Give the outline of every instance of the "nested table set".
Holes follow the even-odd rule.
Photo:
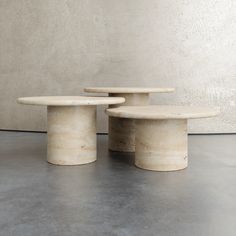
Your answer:
[[[187,123],[187,119],[212,117],[218,115],[218,109],[214,108],[183,106],[171,106],[149,105],[149,94],[154,92],[158,93],[174,92],[173,88],[118,88],[99,87],[97,88],[85,88],[85,92],[98,93],[109,93],[108,97],[67,96],[29,97],[18,99],[18,103],[33,105],[40,105],[47,106],[47,130],[48,134],[47,151],[47,162],[59,165],[77,165],[90,163],[97,160],[96,135],[96,106],[106,104],[110,107],[105,111],[109,117],[109,149],[113,151],[126,152],[135,152],[135,165],[143,169],[159,171],[169,171],[178,170],[186,168],[188,164]]]

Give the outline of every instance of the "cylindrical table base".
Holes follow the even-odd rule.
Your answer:
[[[187,120],[183,119],[175,120],[136,120],[136,141],[135,164],[136,166],[144,169],[156,171],[169,171],[180,170],[186,168],[188,164],[187,138]]]
[[[109,150],[123,152],[134,152],[135,150],[135,121],[131,119],[119,118],[113,117],[109,117]],[[128,106],[147,105],[149,104],[149,95],[148,93],[128,94],[120,94],[116,93],[118,94],[109,94],[109,96],[114,97],[124,97],[126,102],[121,105]],[[116,107],[121,106],[119,105],[111,105],[108,107]]]
[[[47,129],[48,133],[47,160],[50,163],[60,165],[77,165],[84,164],[92,162],[96,160],[96,106],[49,106],[48,109]]]
[[[135,121],[131,119],[126,119],[113,117],[109,117],[109,150],[123,152],[134,152],[135,150]]]

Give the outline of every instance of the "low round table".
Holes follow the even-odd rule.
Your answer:
[[[183,169],[187,167],[188,163],[187,139],[188,141],[187,122],[188,119],[201,118],[216,116],[219,112],[217,108],[178,106],[120,106],[122,107],[106,109],[106,112],[109,116],[130,119],[135,119],[136,138],[135,165],[143,169],[159,171],[170,171]]]
[[[50,163],[60,165],[78,165],[92,162],[96,160],[96,106],[103,104],[116,104],[124,102],[124,98],[95,97],[71,96],[47,96],[45,97],[27,97],[17,99],[18,103],[30,105],[42,105],[47,106],[47,130],[48,134],[47,151],[47,161]]]
[[[121,105],[130,106],[145,105],[149,105],[149,97],[150,93],[167,93],[176,91],[174,88],[149,88],[127,87],[96,87],[92,88],[85,88],[83,91],[93,93],[108,93],[110,97],[123,97],[127,100]],[[109,149],[113,151],[130,152],[134,152],[135,150],[134,120],[115,117],[109,117]],[[117,107],[120,105],[113,105],[109,107]]]

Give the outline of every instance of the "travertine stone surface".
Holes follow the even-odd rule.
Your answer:
[[[128,87],[90,87],[84,89],[85,92],[98,93],[108,93],[110,97],[125,97],[126,102],[122,104],[126,106],[149,105],[149,93],[164,93],[173,92],[176,90],[173,88],[157,88]],[[135,133],[134,121],[129,119],[117,118],[109,117],[109,149],[113,151],[130,152],[135,152]],[[114,107],[118,107],[120,105],[109,105],[110,108]]]
[[[108,131],[109,139],[109,150],[115,151],[126,152],[134,152],[135,150],[135,121],[131,119],[126,119],[113,117],[109,117],[109,133]],[[110,93],[109,96],[112,97],[124,97],[126,102],[121,105],[129,106],[144,105],[148,105],[149,103],[149,94],[147,93],[123,93],[125,94],[117,93]],[[109,105],[109,107],[119,107],[119,103],[118,105]]]
[[[179,119],[177,120],[173,119],[171,120],[136,120],[136,141],[135,164],[136,166],[145,169],[149,170],[162,171],[169,171],[178,170],[186,168],[188,164],[187,143],[187,119]]]
[[[92,162],[96,160],[96,106],[48,106],[48,112],[47,129],[48,133],[47,156],[47,161],[50,163],[60,165],[75,165],[84,164]]]
[[[105,97],[98,97],[78,96],[41,96],[37,97],[28,97],[18,98],[18,102],[23,104],[34,105],[58,106],[68,106],[89,105],[94,105],[113,104],[117,104],[122,103],[126,100],[125,99],[120,97],[113,98]]]
[[[151,88],[139,87],[89,87],[84,89],[85,92],[96,93],[156,93],[154,92],[161,93],[173,92],[176,90],[173,88],[161,88],[155,87]]]
[[[150,98],[149,93],[109,93],[109,97],[121,97],[125,98],[125,102],[121,104],[119,104],[109,105],[110,108],[122,106],[135,106],[139,105],[140,106],[144,105],[148,105],[149,103]]]
[[[188,164],[187,147],[187,119],[194,118],[200,118],[216,116],[219,112],[218,108],[198,107],[176,106],[160,106],[154,105],[152,106],[122,106],[115,108],[110,108],[105,112],[111,117],[119,119],[121,118],[135,120],[135,165],[141,168],[150,170],[161,171],[169,171],[178,170],[186,168]]]
[[[141,119],[188,119],[212,117],[218,115],[219,113],[219,108],[202,107],[192,106],[178,106],[156,105],[150,105],[148,106],[121,106],[117,108],[110,108],[106,110],[106,112],[109,116],[116,117],[124,118]]]
[[[78,165],[92,162],[96,160],[96,105],[105,104],[111,104],[122,103],[126,99],[117,97],[98,97],[66,96],[47,96],[45,97],[33,97],[19,98],[18,102],[23,104],[38,105],[44,105],[48,107],[47,112],[47,127],[48,135],[47,158],[49,163],[60,165]]]

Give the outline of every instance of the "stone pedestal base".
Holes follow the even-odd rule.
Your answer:
[[[135,165],[138,167],[149,170],[160,171],[169,171],[180,170],[186,168],[188,164],[187,149],[187,119],[169,119],[167,120],[136,120],[136,142]]]
[[[79,165],[88,163],[96,161],[96,106],[48,106],[48,115],[47,124],[48,136],[47,157],[47,161],[50,163],[60,165]]]
[[[126,152],[134,152],[135,150],[135,121],[132,119],[128,119],[112,117],[109,117],[109,150],[115,151]],[[147,93],[133,94],[124,94],[116,93],[114,94],[109,94],[110,97],[124,97],[126,102],[121,105],[127,106],[148,105],[149,103],[149,94]],[[109,107],[111,108],[120,106],[118,105],[110,105]]]

